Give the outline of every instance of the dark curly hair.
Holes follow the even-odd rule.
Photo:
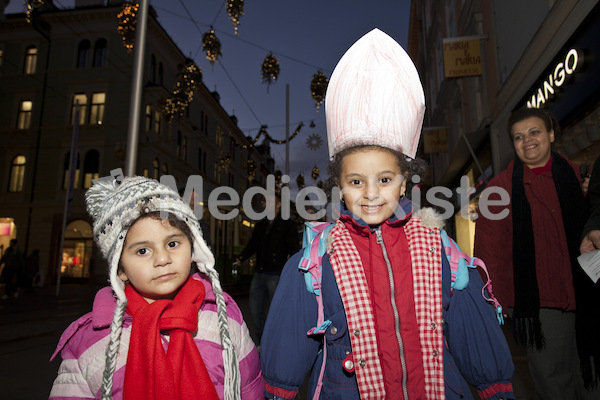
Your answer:
[[[537,108],[521,108],[512,112],[509,118],[507,126],[507,130],[511,140],[513,140],[512,133],[512,128],[514,124],[522,121],[529,118],[533,117],[537,117],[543,121],[547,131],[549,132],[553,129],[556,137],[560,136],[560,126],[556,118],[551,114],[547,111]]]
[[[357,145],[345,149],[336,154],[333,159],[328,165],[327,169],[329,177],[325,185],[325,189],[328,197],[331,201],[331,192],[333,188],[341,186],[341,177],[343,160],[346,156],[357,152],[375,149],[388,152],[396,158],[399,168],[408,177],[406,188],[406,196],[410,198],[412,187],[416,184],[412,179],[418,176],[417,183],[422,181],[426,175],[428,167],[426,162],[422,159],[418,158],[412,159],[408,161],[407,157],[399,151],[394,150],[380,146],[374,145]]]

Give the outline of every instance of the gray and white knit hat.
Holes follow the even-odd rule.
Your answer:
[[[137,219],[147,213],[158,212],[166,218],[169,213],[188,224],[192,235],[192,260],[197,264],[199,271],[210,277],[217,304],[219,330],[223,349],[223,358],[225,369],[225,399],[234,399],[240,397],[240,380],[239,369],[233,345],[229,336],[228,321],[226,307],[218,274],[214,267],[215,259],[203,238],[199,223],[190,207],[183,200],[175,190],[152,179],[138,176],[122,178],[120,182],[113,177],[119,174],[95,180],[93,186],[85,193],[87,209],[93,220],[93,231],[95,242],[108,263],[110,284],[117,298],[117,306],[112,320],[110,341],[106,353],[106,367],[104,373],[102,387],[102,399],[111,399],[112,387],[112,379],[116,366],[116,358],[127,300],[124,289],[125,285],[118,276],[119,262],[128,230]]]
[[[186,222],[192,234],[193,259],[196,263],[200,271],[208,275],[210,270],[214,269],[215,260],[213,255],[203,239],[199,223],[189,205],[184,202],[177,192],[153,179],[137,176],[124,178],[120,184],[114,179],[99,179],[86,193],[87,210],[93,219],[93,230],[94,238],[103,255],[109,263],[109,274],[111,286],[121,300],[126,300],[123,283],[118,276],[118,266],[127,232],[134,221],[144,214],[157,211],[172,213],[179,219]]]

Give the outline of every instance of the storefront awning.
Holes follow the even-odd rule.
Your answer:
[[[481,145],[488,139],[490,131],[489,125],[484,128],[461,136],[452,153],[449,165],[445,173],[436,185],[449,187],[454,181],[458,179],[460,174],[463,173],[467,166],[473,159],[469,146],[470,146],[474,153],[476,154]],[[469,142],[468,146],[465,140]]]

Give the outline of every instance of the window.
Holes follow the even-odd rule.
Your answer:
[[[158,179],[159,177],[159,162],[157,158],[155,158],[153,164],[153,177],[154,179]]]
[[[26,157],[22,155],[18,155],[14,157],[11,163],[10,176],[8,191],[11,192],[23,192]]]
[[[69,181],[70,159],[70,152],[67,152],[64,160],[63,177],[63,184],[62,186],[65,191],[68,187]],[[75,168],[74,183],[73,188],[76,189],[78,188],[80,170],[79,165],[80,165],[79,152],[77,158],[75,162]]]
[[[217,185],[220,185],[221,183],[221,170],[220,166],[218,162],[215,162],[214,167],[214,177],[217,183]]]
[[[157,135],[160,135],[161,131],[162,116],[159,110],[156,110],[155,113],[155,131]]]
[[[107,42],[105,38],[101,38],[96,41],[94,46],[94,50],[93,67],[102,67],[106,65],[107,51]]]
[[[235,155],[237,144],[235,140],[236,139],[231,138],[230,141],[230,151],[231,159],[234,160],[235,160]]]
[[[158,68],[158,84],[162,86],[163,84],[163,66],[162,62],[160,62]]]
[[[84,160],[84,179],[83,188],[87,189],[92,186],[92,179],[99,179],[99,152],[96,150],[91,150],[86,153]]]
[[[149,132],[152,126],[152,105],[148,104],[147,103],[145,110],[145,131],[148,132]]]
[[[87,221],[81,220],[73,220],[66,226],[61,266],[61,272],[63,277],[76,278],[90,278],[90,270],[93,247],[93,234],[92,227]]]
[[[17,129],[29,129],[31,124],[32,101],[28,100],[24,100],[20,102],[19,106],[17,122]]]
[[[36,72],[37,56],[38,52],[36,47],[32,46],[31,46],[27,48],[25,56],[24,68],[23,72],[26,74],[33,74]]]
[[[187,136],[185,136],[183,137],[182,146],[182,156],[185,162],[186,160],[187,162],[187,155],[188,141]]]
[[[167,163],[163,163],[162,174],[163,175],[168,175],[168,167]]]
[[[103,121],[103,117],[105,105],[105,97],[106,97],[104,92],[98,92],[92,94],[92,101],[90,109],[90,119],[89,123],[94,124],[101,125]]]
[[[3,63],[4,53],[3,49],[0,49],[0,67],[1,67]]]
[[[151,55],[150,64],[150,82],[152,83],[156,83],[156,58],[154,54]]]
[[[77,63],[76,67],[79,68],[87,68],[89,65],[89,56],[90,50],[91,44],[90,46],[90,41],[86,39],[87,40],[83,40],[79,43],[78,50]]]
[[[216,132],[216,138],[215,136],[216,145],[219,147],[221,147],[223,143],[224,132],[221,127],[217,127]]]
[[[82,93],[78,93],[73,95],[72,106],[71,117],[70,122],[71,120],[71,126],[75,124],[76,113],[77,109],[77,104],[79,107],[79,122],[78,120],[79,125],[85,124],[86,115],[87,109],[87,95]]]
[[[177,131],[177,138],[176,149],[177,157],[181,158],[182,154],[182,136],[181,131]]]

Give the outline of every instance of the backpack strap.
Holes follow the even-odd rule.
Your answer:
[[[468,268],[475,268],[480,267],[486,274],[487,280],[482,289],[482,294],[483,298],[494,306],[497,318],[500,325],[504,324],[502,312],[502,308],[500,304],[493,294],[492,289],[492,282],[484,262],[480,259],[476,257],[470,257],[462,251],[455,241],[449,238],[445,230],[441,229],[440,232],[445,253],[450,265],[451,273],[451,292],[454,290],[462,290],[468,285],[469,281]]]
[[[303,236],[303,244],[304,248],[302,257],[299,264],[300,271],[304,273],[306,287],[309,292],[315,294],[318,312],[316,325],[306,333],[310,336],[322,335],[323,345],[322,365],[313,398],[315,400],[319,398],[321,389],[323,384],[323,378],[327,356],[327,351],[325,335],[326,330],[331,324],[330,320],[324,320],[324,309],[321,289],[322,271],[322,258],[327,250],[327,246],[326,242],[328,234],[335,224],[331,223],[324,223],[306,222],[305,230]]]
[[[324,321],[323,305],[321,293],[322,265],[322,258],[327,250],[326,239],[330,231],[334,225],[333,223],[322,223],[316,224],[311,222],[307,222],[304,234],[304,238],[310,241],[305,245],[302,257],[299,264],[299,269],[304,273],[305,283],[308,291],[316,296],[318,308],[318,314],[316,326],[310,329],[306,334],[313,335],[323,334],[332,321]]]

